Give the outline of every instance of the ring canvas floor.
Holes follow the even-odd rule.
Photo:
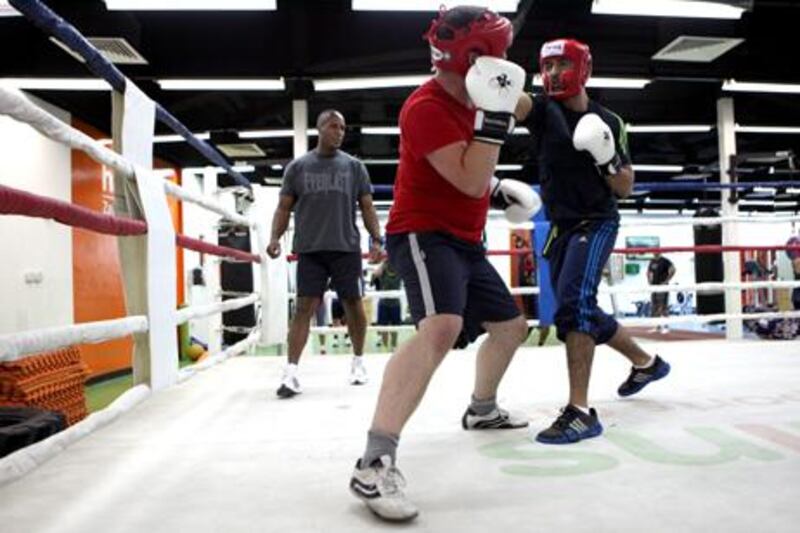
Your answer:
[[[398,465],[408,480],[407,492],[422,511],[416,522],[400,527],[380,523],[346,488],[356,457],[362,452],[387,354],[366,355],[371,382],[358,388],[347,384],[349,357],[311,355],[301,362],[302,395],[287,401],[275,396],[284,359],[277,357],[238,357],[205,371],[189,381],[156,394],[108,426],[83,439],[24,478],[0,488],[0,533],[145,532],[361,532],[396,529],[437,532],[536,531],[594,532],[796,531],[800,508],[800,341],[709,341],[643,342],[646,349],[660,354],[672,364],[672,374],[629,399],[618,399],[615,390],[630,368],[621,356],[602,346],[596,354],[590,395],[606,429],[601,437],[570,446],[547,446],[531,441],[532,434],[550,424],[566,397],[567,381],[563,347],[522,348],[511,365],[498,397],[503,406],[530,418],[529,430],[466,432],[459,423],[472,389],[475,351],[452,352],[439,369],[424,400],[402,436]]]

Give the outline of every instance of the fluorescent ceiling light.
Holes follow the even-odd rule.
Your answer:
[[[587,87],[594,88],[610,88],[633,89],[640,89],[649,84],[652,80],[644,78],[620,78],[598,77],[591,77],[587,83]],[[541,76],[537,74],[533,76],[532,85],[537,86],[542,86]]]
[[[173,135],[158,135],[154,136],[154,143],[162,143],[181,142],[185,142],[185,139],[180,135],[175,134]],[[201,140],[210,140],[210,132],[203,132],[201,133],[193,133],[194,137],[195,137]]]
[[[753,200],[749,200],[743,199],[739,201],[740,205],[758,206],[767,207],[793,207],[798,205],[797,202],[789,201],[773,201]]]
[[[104,0],[108,10],[144,11],[148,10],[171,11],[200,11],[209,10],[232,11],[240,10],[261,11],[276,10],[276,0]]]
[[[25,90],[98,90],[106,91],[111,90],[110,86],[104,79],[88,78],[0,78],[0,86],[8,88],[13,88]]]
[[[754,92],[779,93],[800,93],[800,84],[782,84],[770,83],[748,82],[737,82],[734,78],[724,82],[722,88],[725,91]]]
[[[241,131],[237,133],[240,139],[274,138],[294,138],[294,130],[288,129],[276,129],[274,130],[259,130]],[[318,136],[318,130],[314,128],[308,130],[308,136]]]
[[[400,132],[399,127],[361,127],[361,133],[365,135],[399,135]]]
[[[21,14],[14,8],[9,5],[8,1],[4,0],[0,0],[0,17],[9,16],[21,16]]]
[[[634,89],[642,89],[652,81],[649,79],[635,78],[619,78],[591,77],[588,81],[586,86],[590,88],[611,88]]]
[[[213,91],[217,90],[222,91],[281,91],[285,90],[285,84],[283,78],[278,79],[166,79],[156,80],[162,90],[202,90]]]
[[[739,19],[746,9],[714,2],[693,0],[689,1],[681,0],[593,0],[592,5],[592,13],[597,14],[674,17],[691,18]]]
[[[501,171],[516,171],[521,170],[523,169],[523,165],[517,164],[499,164],[497,165],[496,166],[496,170]]]
[[[438,11],[443,2],[440,0],[404,0],[400,2],[396,0],[352,0],[352,11]],[[488,7],[497,12],[514,12],[516,11],[519,0],[471,0],[467,3],[475,6]]]
[[[628,124],[626,130],[630,133],[671,133],[678,132],[682,133],[701,132],[707,132],[711,131],[712,127],[711,125],[636,125]]]
[[[683,166],[679,165],[660,165],[638,164],[631,165],[635,171],[652,172],[679,172],[683,170]]]
[[[417,87],[432,77],[429,73],[421,75],[397,76],[353,78],[331,79],[317,79],[313,80],[315,90],[320,92],[329,91],[356,90],[402,87]]]
[[[789,127],[767,126],[742,126],[735,124],[735,132],[746,133],[756,133],[779,134],[800,134],[800,127]]]

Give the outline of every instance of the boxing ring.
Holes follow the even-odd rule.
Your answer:
[[[83,151],[115,171],[121,183],[133,184],[144,209],[133,216],[105,215],[8,187],[0,186],[0,214],[54,219],[62,224],[118,236],[137,236],[147,259],[124,273],[147,281],[136,299],[145,304],[124,319],[0,335],[0,361],[12,361],[43,350],[135,334],[138,346],[132,362],[136,385],[107,408],[51,438],[0,459],[0,532],[60,532],[371,531],[384,527],[346,489],[352,467],[363,446],[388,354],[366,352],[371,382],[358,388],[346,384],[348,358],[311,355],[302,359],[304,394],[285,402],[274,397],[284,358],[251,355],[255,344],[271,344],[286,328],[286,308],[277,309],[275,295],[286,296],[286,265],[266,260],[263,223],[163,180],[152,170],[145,152],[152,154],[152,127],[134,119],[131,128],[122,127],[119,154],[49,116],[19,93],[0,89],[0,112],[34,127],[45,135]],[[634,326],[727,321],[729,339],[675,342],[642,340],[643,348],[670,361],[673,373],[635,397],[622,400],[614,392],[629,370],[627,362],[603,345],[596,351],[590,396],[606,429],[602,437],[564,447],[536,444],[532,436],[548,424],[566,396],[566,364],[562,345],[520,348],[499,391],[499,403],[530,418],[530,429],[505,432],[464,432],[459,421],[471,391],[477,345],[451,353],[433,378],[427,396],[404,432],[399,460],[409,483],[408,495],[422,507],[421,517],[409,527],[423,531],[552,530],[579,531],[794,531],[800,515],[796,503],[800,494],[800,340],[769,342],[735,334],[745,320],[799,318],[800,312],[745,313],[738,304],[719,314],[620,319],[623,324]],[[260,293],[178,310],[174,305],[174,246],[252,264],[262,282]],[[243,341],[218,349],[204,362],[179,370],[173,336],[178,323],[253,304],[260,306],[260,321]],[[163,210],[168,195],[205,208],[230,224],[251,228],[257,236],[250,252],[227,248],[175,233]],[[734,304],[744,289],[793,289],[800,281],[725,281],[646,287],[602,287],[602,295],[660,291],[725,292]],[[733,215],[710,219],[650,220],[650,224],[784,224],[800,217],[748,217]],[[727,243],[720,245],[661,247],[666,252],[736,254],[742,250],[788,250],[796,247]],[[160,118],[170,116],[124,80],[114,95]],[[10,3],[50,31],[28,2],[14,0]],[[500,257],[532,252],[528,249],[490,251]],[[541,294],[540,288],[512,288],[514,295]],[[370,291],[368,298],[395,297],[397,292]],[[312,335],[345,329],[312,327]],[[132,116],[123,112],[116,118],[123,126]],[[641,249],[624,246],[615,253],[633,253]],[[407,325],[371,329],[408,330]],[[520,228],[536,231],[538,221]]]

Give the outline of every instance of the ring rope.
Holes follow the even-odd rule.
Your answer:
[[[800,311],[749,313],[727,314],[723,313],[706,315],[676,315],[665,317],[623,317],[616,319],[620,324],[626,326],[649,326],[679,324],[684,324],[690,321],[696,323],[723,322],[727,319],[740,320],[752,320],[782,318],[800,319]],[[412,324],[394,325],[383,325],[375,324],[367,326],[369,330],[377,331],[396,332],[414,330],[416,326]],[[318,334],[348,333],[347,326],[311,326],[310,333]],[[539,327],[542,323],[537,319],[526,320],[529,326]]]
[[[657,252],[668,253],[686,252],[705,253],[740,252],[751,251],[800,251],[800,244],[794,244],[790,245],[704,245],[682,246],[638,247],[632,247],[616,248],[612,250],[611,254],[621,254],[625,255],[634,254],[653,253]],[[486,250],[486,256],[522,255],[532,254],[535,250],[528,248],[517,248],[508,250]]]
[[[221,312],[225,312],[235,310],[255,303],[260,301],[260,295],[255,293],[247,297],[228,300],[221,302],[211,304],[187,307],[177,310],[176,315],[177,324],[181,324],[194,319],[200,318]]]
[[[53,36],[84,59],[89,70],[104,79],[118,92],[124,93],[126,84],[133,82],[125,77],[112,63],[105,59],[97,49],[74,27],[38,0],[9,0],[10,4],[42,31]],[[196,137],[179,121],[158,103],[154,101],[156,109],[156,118],[185,139],[189,145],[196,149],[209,160],[222,167],[238,184],[251,190],[252,186],[246,178],[238,172],[209,144]]]
[[[210,356],[199,363],[180,369],[177,380],[179,384],[194,376],[198,371],[202,371],[223,361],[229,358],[244,352],[250,349],[252,345],[256,343],[260,337],[260,333],[258,329],[254,329],[246,338],[218,353]]]
[[[20,478],[55,456],[71,445],[93,432],[107,425],[140,403],[150,395],[151,389],[146,385],[140,384],[126,391],[105,408],[95,412],[77,423],[47,438],[16,451],[0,459],[0,487]]]
[[[84,152],[97,162],[113,169],[128,178],[133,178],[135,171],[134,166],[124,158],[82,132],[68,125],[30,101],[19,91],[0,87],[0,114],[6,115],[35,129],[48,138]],[[236,223],[251,226],[247,219],[236,213],[230,211],[217,204],[185,190],[181,187],[164,180],[167,193],[209,209]]]
[[[0,362],[12,361],[22,358],[28,354],[57,349],[77,344],[90,343],[97,343],[137,333],[148,331],[148,321],[146,316],[131,316],[124,318],[62,326],[20,332],[12,334],[0,335]]]
[[[182,187],[170,181],[164,180],[165,191],[167,194],[180,199],[200,206],[221,216],[230,221],[246,227],[255,227],[255,222],[248,219],[240,214],[230,211],[201,195],[188,191]]]
[[[147,225],[145,221],[98,213],[90,209],[67,202],[38,195],[2,185],[0,185],[0,214],[20,215],[51,219],[72,227],[78,227],[104,234],[121,236],[142,235],[147,233]],[[216,245],[180,234],[176,234],[176,244],[186,249],[218,256],[235,258],[247,262],[261,263],[260,256],[236,249]]]

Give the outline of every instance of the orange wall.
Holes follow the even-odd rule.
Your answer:
[[[75,323],[127,317],[117,243],[117,237],[74,228],[72,232],[73,238],[73,295]],[[72,202],[99,212],[113,213],[113,175],[109,170],[91,159],[81,151],[72,149]],[[123,338],[98,344],[81,345],[80,349],[85,362],[90,367],[91,377],[131,367],[132,337]],[[177,275],[178,303],[184,302],[183,285],[183,258],[182,249],[177,249]],[[170,208],[177,232],[182,228],[182,211],[180,203],[168,198]],[[73,126],[96,139],[108,136],[73,118]],[[173,168],[174,174],[172,181],[179,181],[179,170],[157,160],[154,165],[158,168]]]

